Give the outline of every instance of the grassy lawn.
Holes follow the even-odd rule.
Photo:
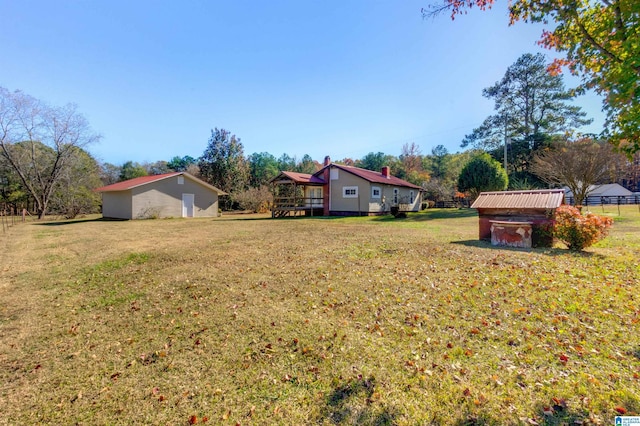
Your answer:
[[[0,288],[0,424],[227,424],[231,425],[296,424],[402,424],[611,424],[617,414],[640,415],[640,214],[637,207],[606,207],[616,222],[609,238],[579,255],[560,248],[531,250],[499,249],[477,240],[477,216],[470,210],[432,210],[405,218],[312,218],[272,220],[265,216],[227,216],[216,219],[174,219],[124,222],[92,220],[18,224],[1,235]]]

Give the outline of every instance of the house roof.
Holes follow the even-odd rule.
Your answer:
[[[357,176],[370,182],[375,183],[412,188],[422,190],[420,186],[411,183],[391,175],[388,178],[379,171],[373,171],[352,166],[349,166],[332,163],[314,174],[313,176],[320,176],[326,167],[334,167],[340,169]]]
[[[557,208],[563,203],[564,197],[564,191],[561,189],[552,189],[550,190],[503,191],[495,192],[482,192],[474,202],[470,208],[503,208],[546,209]]]
[[[284,171],[270,181],[274,182],[283,178],[283,177],[292,181],[299,184],[311,184],[320,185],[324,184],[324,180],[314,175],[302,173]]]
[[[130,190],[134,188],[163,180],[172,177],[181,175],[218,193],[218,195],[226,195],[226,193],[186,172],[172,172],[163,174],[139,177],[98,188],[94,191],[99,192],[113,192]]]

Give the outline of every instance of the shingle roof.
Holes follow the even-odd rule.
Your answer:
[[[551,190],[538,190],[516,191],[482,192],[474,202],[470,208],[522,208],[545,209],[557,208],[563,203],[564,197],[564,192],[561,188]]]
[[[324,168],[332,166],[345,171],[373,183],[378,183],[382,184],[412,188],[422,190],[420,186],[411,183],[391,175],[388,177],[384,176],[381,172],[368,170],[352,166],[347,166],[333,163],[330,165]],[[315,173],[314,176],[320,175],[325,168]]]
[[[155,182],[165,179],[180,175],[182,175],[194,181],[215,191],[220,195],[226,195],[225,192],[185,172],[172,172],[163,174],[139,177],[109,185],[98,188],[94,191],[99,192],[110,192],[130,190],[130,189]]]

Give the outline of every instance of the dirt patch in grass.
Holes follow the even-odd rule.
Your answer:
[[[559,248],[528,251],[495,249],[484,243],[471,244],[477,234],[477,218],[469,212],[430,211],[401,220],[363,218],[270,220],[266,216],[112,222],[86,220],[50,226],[31,224],[13,227],[2,238],[4,245],[0,275],[0,393],[4,422],[11,424],[188,424],[192,422],[218,424],[537,424],[612,423],[616,414],[640,415],[640,312],[638,305],[640,214],[629,208],[608,239],[580,255]]]

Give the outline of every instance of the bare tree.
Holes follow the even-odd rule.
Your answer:
[[[14,170],[35,202],[38,218],[44,217],[48,204],[61,175],[73,162],[78,152],[77,148],[82,148],[98,140],[99,136],[92,131],[86,119],[78,113],[75,105],[69,104],[62,107],[52,107],[20,91],[11,92],[0,86],[0,154]]]
[[[615,166],[622,155],[614,151],[612,146],[604,142],[600,142],[587,138],[559,143],[553,148],[537,153],[534,157],[531,168],[532,172],[548,183],[554,185],[565,185],[572,191],[576,205],[582,205],[588,195],[591,185],[613,181],[615,173]]]
[[[399,158],[402,163],[407,174],[414,172],[418,172],[422,170],[422,159],[420,149],[418,145],[412,142],[412,144],[406,143],[402,146],[402,150],[401,154]]]

